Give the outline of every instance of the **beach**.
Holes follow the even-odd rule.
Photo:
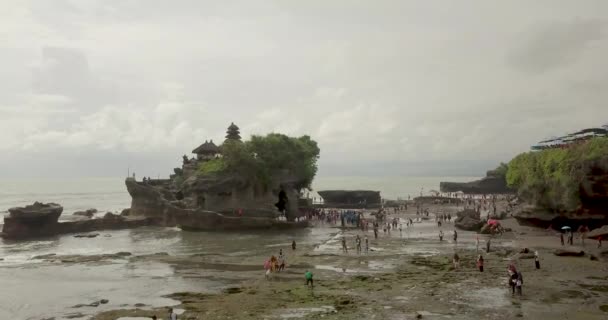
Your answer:
[[[76,238],[70,234],[49,239],[14,242],[3,240],[0,276],[3,281],[1,318],[37,319],[145,319],[155,315],[165,318],[168,308],[175,308],[183,319],[415,319],[497,319],[530,318],[606,319],[607,265],[595,243],[589,240],[583,248],[578,237],[570,249],[587,251],[586,257],[556,257],[552,251],[563,248],[555,232],[520,225],[511,217],[500,222],[512,231],[492,237],[491,253],[484,252],[487,235],[480,235],[479,252],[476,243],[477,233],[459,230],[457,244],[453,240],[454,222],[444,222],[441,228],[445,234],[444,241],[439,241],[439,229],[434,217],[436,213],[456,215],[462,206],[427,203],[422,206],[429,211],[428,219],[418,221],[415,205],[395,213],[389,210],[388,219],[398,218],[403,228],[384,233],[381,226],[376,240],[371,228],[364,232],[350,225],[344,227],[312,220],[312,227],[300,230],[241,232],[189,232],[174,228],[147,227],[128,230],[101,232],[96,238]],[[512,296],[507,285],[507,266],[514,263],[524,276],[523,296]],[[272,274],[268,281],[264,276],[264,261],[282,249],[286,256],[287,270]],[[519,259],[519,251],[524,248],[540,252],[541,270],[534,269],[534,259]],[[369,239],[370,251],[356,254],[355,238]],[[314,273],[314,290],[306,287],[304,277],[306,270]],[[478,271],[475,264],[478,254],[482,254],[485,260],[484,273]],[[451,261],[455,251],[460,257],[460,268],[454,271]],[[349,252],[342,252],[340,240],[345,237]],[[599,257],[600,261],[589,260],[589,253]],[[298,244],[295,251],[290,247],[293,240]],[[411,218],[415,222],[409,228],[406,221]],[[367,219],[373,211],[365,211]]]

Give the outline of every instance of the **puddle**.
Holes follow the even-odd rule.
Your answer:
[[[459,304],[464,304],[473,306],[477,308],[488,309],[495,309],[503,307],[510,306],[511,304],[510,300],[507,297],[507,289],[503,288],[487,288],[470,291],[467,295],[467,301],[460,300],[458,301],[451,301]]]
[[[313,268],[320,270],[324,270],[333,271],[341,273],[357,273],[362,271],[359,271],[351,269],[341,268],[332,266],[324,265],[317,265]]]
[[[316,313],[335,313],[336,309],[332,306],[322,306],[320,307],[302,308],[298,308],[281,310],[279,317],[281,319],[290,319],[303,318],[311,314]]]

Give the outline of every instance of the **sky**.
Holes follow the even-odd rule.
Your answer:
[[[0,177],[122,176],[134,171],[141,175],[166,176],[181,163],[181,157],[209,138],[220,143],[231,121],[240,126],[243,137],[272,132],[310,136],[321,145],[320,176],[413,175],[480,175],[545,138],[608,123],[608,0],[412,1],[310,0],[306,1],[104,0],[6,1],[0,4]]]

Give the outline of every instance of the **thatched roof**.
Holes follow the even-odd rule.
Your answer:
[[[198,147],[193,150],[192,149],[192,153],[197,154],[216,154],[220,152],[220,150],[218,146],[214,144],[212,140],[210,141],[206,141]]]

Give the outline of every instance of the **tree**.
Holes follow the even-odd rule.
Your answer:
[[[231,123],[227,130],[226,141],[230,140],[237,141],[241,141],[240,130],[238,126],[237,126],[233,123]]]

